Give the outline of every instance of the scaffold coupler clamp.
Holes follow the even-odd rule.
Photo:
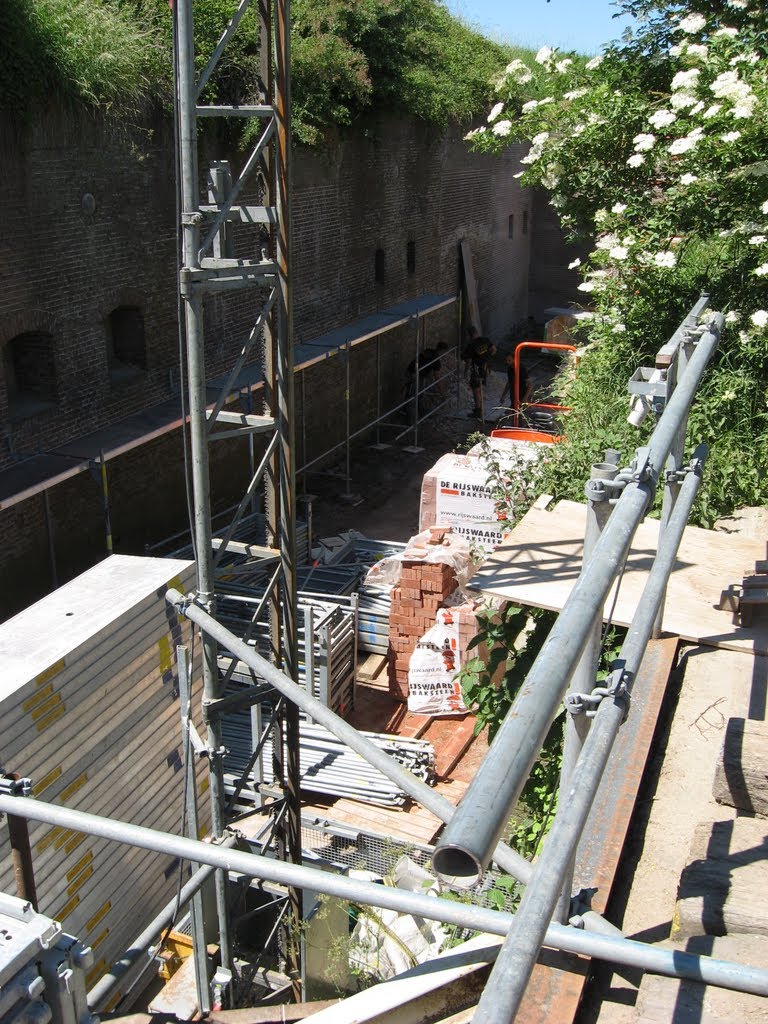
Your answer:
[[[0,767],[0,794],[4,795],[29,797],[32,792],[32,782],[31,778],[21,777],[11,773],[4,773]]]
[[[652,474],[652,468],[650,460],[650,448],[646,446],[637,448],[635,457],[632,461],[631,470],[632,478],[633,482],[642,483],[650,479]]]
[[[30,778],[20,777],[15,773],[5,773],[0,766],[0,795],[28,797],[32,795],[32,781]]]
[[[603,697],[594,693],[582,693],[573,691],[566,694],[563,701],[566,712],[575,717],[582,714],[593,715]]]
[[[609,684],[604,695],[612,697],[615,703],[623,707],[623,715],[622,722],[626,721],[629,712],[631,699],[631,683],[632,679],[631,675],[623,665],[619,665],[611,674]]]
[[[594,687],[591,693],[568,692],[563,701],[566,712],[574,716],[584,714],[589,718],[594,718],[603,699],[610,697],[624,708],[623,721],[626,721],[629,710],[630,700],[629,681],[630,677],[624,668],[620,667],[615,670],[609,678],[608,685]]]

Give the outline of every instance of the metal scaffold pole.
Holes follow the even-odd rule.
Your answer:
[[[194,518],[193,525],[197,566],[197,601],[211,613],[215,614],[208,450],[206,431],[206,389],[203,308],[203,296],[189,274],[200,267],[200,229],[197,136],[194,28],[191,0],[180,0],[176,8],[177,83],[178,123],[181,189],[181,215],[183,266],[181,273],[180,290],[184,302]],[[217,718],[209,718],[206,724],[210,766],[211,824],[214,838],[223,835],[224,788],[221,756],[222,747],[221,724]],[[222,967],[228,971],[232,969],[225,872],[217,871],[215,875],[216,902]],[[219,696],[216,641],[203,631],[203,686],[205,699],[212,700]]]
[[[290,233],[290,0],[275,0],[275,105],[276,127],[275,163],[277,229],[276,236],[276,257],[280,295],[276,307],[276,358],[275,375],[276,419],[279,442],[277,453],[278,461],[276,515],[272,528],[276,530],[281,557],[282,665],[286,674],[294,681],[298,680],[297,630],[296,535],[295,518],[296,490],[294,452],[295,412],[292,312],[289,267]],[[289,700],[282,704],[286,745],[283,790],[287,810],[281,826],[284,858],[294,864],[302,864],[301,828],[299,708]],[[302,891],[293,885],[289,890],[290,919],[288,933],[286,966],[296,1001],[302,997],[300,945],[302,910]]]

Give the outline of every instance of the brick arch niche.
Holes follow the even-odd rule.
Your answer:
[[[3,345],[2,358],[9,420],[16,421],[31,418],[53,408],[58,400],[58,394],[55,363],[55,338],[50,332],[38,330],[23,332],[10,339]]]
[[[147,357],[144,318],[141,308],[136,305],[120,305],[111,310],[106,319],[106,332],[107,354],[110,377],[113,386],[135,378],[147,370]]]

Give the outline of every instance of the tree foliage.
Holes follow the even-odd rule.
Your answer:
[[[577,375],[563,383],[567,401],[574,409],[567,426],[568,443],[555,447],[548,464],[553,489],[578,498],[590,465],[609,444],[629,454],[644,439],[626,426],[626,379],[635,367],[649,360],[684,317],[702,289],[710,292],[713,306],[725,312],[728,330],[690,421],[689,441],[707,441],[712,452],[695,515],[706,525],[738,505],[763,503],[768,495],[768,423],[766,407],[768,318],[768,89],[765,72],[768,55],[768,13],[753,0],[693,0],[684,4],[661,0],[625,0],[617,6],[641,19],[636,33],[590,60],[544,48],[532,59],[510,63],[498,88],[498,99],[486,123],[469,134],[475,147],[499,151],[513,139],[532,142],[524,163],[523,184],[544,186],[571,236],[593,239],[593,251],[580,269],[584,302],[592,313],[584,331],[585,353]]]

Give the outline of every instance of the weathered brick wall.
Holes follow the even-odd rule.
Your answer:
[[[544,320],[544,310],[548,307],[563,307],[572,302],[583,304],[585,294],[578,291],[579,276],[577,271],[568,269],[568,265],[576,256],[583,257],[589,246],[566,245],[556,212],[548,202],[543,191],[537,190],[533,195],[533,226],[531,256],[531,271],[528,302],[530,314],[540,321]]]
[[[53,334],[57,403],[40,415],[8,423],[5,380],[0,380],[0,469],[10,464],[14,455],[26,455],[62,442],[169,396],[169,368],[176,366],[175,323],[175,253],[173,152],[165,123],[149,124],[145,131],[125,130],[92,117],[54,112],[21,128],[0,120],[0,149],[3,153],[4,182],[0,202],[3,227],[0,256],[3,283],[0,347],[21,333],[43,331]],[[113,385],[107,361],[106,322],[110,312],[121,304],[142,308],[148,351],[147,372],[119,386]],[[90,214],[82,203],[88,193],[95,198],[95,210]]]
[[[0,192],[0,269],[4,284],[0,302],[0,349],[21,333],[46,332],[53,337],[57,401],[32,418],[9,420],[4,375],[0,368],[0,472],[24,456],[59,445],[177,394],[179,381],[173,150],[170,126],[160,119],[145,128],[118,126],[88,116],[54,112],[20,129],[0,118],[0,150],[4,155],[4,187]],[[460,282],[459,242],[466,237],[472,249],[484,330],[499,342],[528,311],[529,253],[536,222],[530,197],[514,179],[519,153],[514,149],[501,159],[469,153],[458,129],[436,134],[419,125],[393,121],[381,125],[375,138],[349,137],[319,152],[300,150],[294,160],[292,278],[296,341],[304,341],[373,312],[425,293],[455,294]],[[180,439],[177,432],[109,462],[115,550],[135,551],[180,527],[186,517]],[[0,514],[0,572],[9,583],[3,615],[47,591],[50,575],[43,500],[39,496]],[[60,583],[103,556],[103,527],[98,485],[86,472],[51,490],[49,498]],[[377,347],[383,409],[402,400],[406,367],[415,355],[415,329],[408,324],[351,350],[351,431],[376,414]],[[345,357],[339,354],[305,371],[297,381],[297,461],[301,464],[345,436]],[[255,293],[241,292],[206,302],[206,358],[209,377],[228,370],[260,309]],[[108,317],[120,306],[140,309],[146,338],[146,371],[117,377],[109,371]],[[246,480],[246,442],[212,446],[214,499],[220,507],[234,501]],[[456,308],[428,316],[421,344],[456,340]],[[239,231],[235,243],[238,256],[258,253],[258,235]],[[201,172],[222,148],[210,137],[202,143]],[[383,251],[383,280],[375,280],[376,250]],[[234,174],[239,172],[244,156],[231,153]]]
[[[458,129],[436,134],[415,123],[393,121],[380,126],[378,138],[351,138],[324,152],[301,151],[296,158],[293,179],[293,250],[295,335],[299,342],[368,313],[424,293],[457,293],[460,283],[459,242],[466,237],[472,250],[484,330],[499,341],[514,321],[527,314],[529,236],[522,231],[523,212],[530,210],[531,196],[513,177],[521,150],[514,146],[502,159],[469,152]],[[383,249],[385,261],[384,281],[375,281],[375,252]],[[407,264],[408,242],[414,243],[415,268],[410,274]],[[512,239],[508,236],[509,214],[521,225]]]

